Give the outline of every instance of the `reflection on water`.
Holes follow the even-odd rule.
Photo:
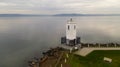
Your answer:
[[[60,38],[61,36],[65,36],[65,27],[66,21],[71,17],[0,17],[0,60],[0,67],[26,67],[27,63],[27,60],[34,56],[40,56],[42,51],[47,50],[48,48],[60,45]],[[116,42],[120,43],[120,36],[119,32],[120,28],[120,17],[118,16],[88,16],[90,17],[85,16],[83,17],[73,17],[74,21],[77,22],[78,27],[77,28],[77,35],[82,37],[81,38],[82,42],[93,42],[103,43],[112,42]]]

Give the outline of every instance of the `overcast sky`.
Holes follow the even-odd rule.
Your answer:
[[[27,14],[25,13],[30,14],[50,14],[65,13],[77,13],[92,14],[109,14],[107,13],[112,14],[120,14],[120,0],[0,0],[0,13],[16,13]]]

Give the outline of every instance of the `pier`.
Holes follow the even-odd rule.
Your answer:
[[[116,43],[81,43],[81,48],[86,47],[120,47],[120,44]]]
[[[103,43],[105,44],[99,43],[93,43],[95,44],[91,43],[81,43],[81,48],[77,51],[74,53],[81,56],[86,56],[93,51],[98,50],[120,50],[120,44],[116,43],[105,43],[107,44]]]

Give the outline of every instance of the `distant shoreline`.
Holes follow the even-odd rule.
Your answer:
[[[50,15],[46,15],[34,14],[0,14],[0,17],[23,17],[27,16],[25,17],[36,16],[56,16],[60,17],[58,16],[63,17],[67,17],[65,16],[69,17],[82,16],[120,16],[120,14],[58,14]]]

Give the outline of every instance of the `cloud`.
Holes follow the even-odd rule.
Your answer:
[[[3,10],[3,13],[5,9],[6,10],[12,11],[16,13],[21,13],[22,10],[22,13],[31,13],[48,14],[63,13],[120,13],[120,6],[119,2],[120,2],[119,0],[1,0],[0,3],[0,10],[1,14]],[[7,13],[12,13],[10,12],[9,12]]]
[[[10,3],[0,2],[0,6],[15,6],[17,4]]]

